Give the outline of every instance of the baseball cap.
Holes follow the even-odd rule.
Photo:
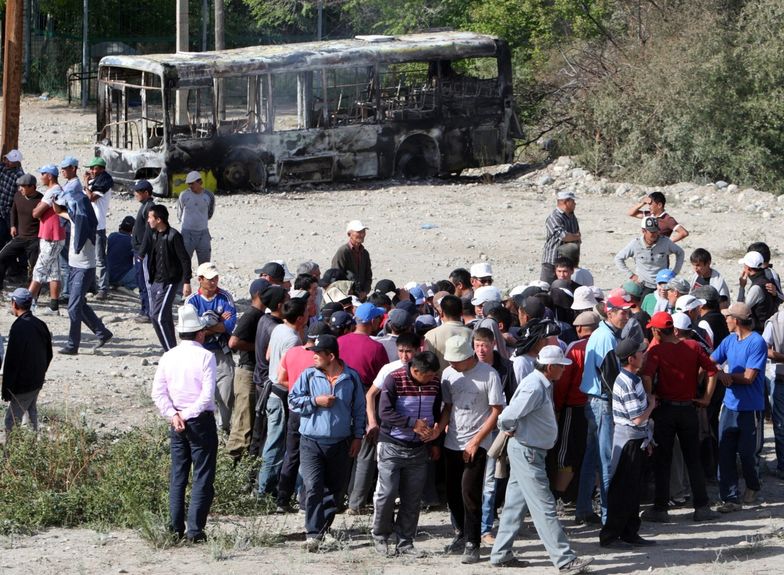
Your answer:
[[[186,175],[185,184],[189,184],[193,183],[202,179],[202,177],[199,171],[191,171]]]
[[[759,269],[763,267],[764,263],[764,258],[759,252],[751,251],[746,253],[742,259],[738,263],[746,266],[752,269]]]
[[[418,333],[422,333],[430,330],[436,327],[436,320],[432,315],[424,314],[417,317],[415,321],[415,329]]]
[[[628,296],[616,296],[606,298],[605,305],[608,310],[629,309],[632,307],[632,303],[629,301]]]
[[[59,165],[59,168],[62,169],[70,167],[78,167],[79,164],[77,159],[72,156],[65,156]]]
[[[615,350],[615,354],[619,359],[623,360],[633,355],[639,351],[643,351],[646,349],[644,341],[640,341],[633,337],[626,337],[617,344]]]
[[[397,290],[395,283],[389,279],[382,279],[377,282],[375,286],[374,291],[386,294],[390,292],[396,292]]]
[[[144,191],[148,191],[152,192],[153,189],[151,184],[147,179],[143,179],[138,181],[134,184],[134,192]]]
[[[11,162],[21,162],[23,159],[21,152],[17,149],[11,149],[4,157]]]
[[[347,233],[352,232],[356,232],[365,230],[370,229],[359,220],[352,220],[347,223],[346,230]]]
[[[693,295],[688,294],[679,297],[676,301],[675,307],[676,311],[683,312],[687,312],[705,305],[706,301],[703,299],[699,299]]]
[[[501,295],[499,290],[494,286],[481,286],[475,290],[473,298],[471,300],[471,304],[477,306],[492,301],[501,302]]]
[[[573,281],[581,286],[593,286],[594,282],[594,279],[591,272],[586,268],[577,268],[573,273],[571,277],[572,281]]]
[[[631,280],[627,280],[622,286],[624,291],[630,296],[636,298],[640,298],[642,294],[642,286],[636,282]]]
[[[46,173],[55,177],[58,176],[58,167],[52,164],[39,167],[38,172],[42,174]]]
[[[420,287],[416,286],[409,290],[409,294],[414,300],[415,305],[420,305],[425,303],[426,297],[424,291]]]
[[[312,324],[308,329],[306,336],[308,340],[313,340],[317,339],[320,335],[333,335],[331,330],[329,326],[323,322],[319,321]]]
[[[470,338],[463,335],[456,335],[451,337],[446,341],[444,353],[444,360],[450,362],[461,362],[473,357],[474,352]]]
[[[598,303],[595,297],[591,286],[579,286],[574,292],[574,298],[570,309],[579,310],[584,310],[592,308]]]
[[[673,319],[670,313],[663,311],[659,311],[661,312],[656,312],[648,323],[646,327],[649,328],[665,329],[673,327]]]
[[[659,230],[658,219],[653,216],[644,216],[641,221],[641,228],[648,231],[653,232],[658,232]]]
[[[691,291],[690,286],[688,281],[682,278],[673,278],[668,284],[668,288],[682,294],[687,294]]]
[[[566,366],[572,364],[572,360],[565,357],[562,349],[556,345],[549,345],[543,347],[539,352],[536,358],[536,362],[543,365],[559,365]]]
[[[721,312],[724,316],[731,316],[737,319],[746,320],[751,319],[751,311],[750,307],[746,304],[741,302],[735,302]]]
[[[251,283],[249,289],[249,294],[252,300],[255,294],[259,294],[271,285],[266,279],[260,278],[255,278]]]
[[[664,283],[668,283],[675,278],[675,274],[670,268],[665,268],[658,271],[656,275],[656,284]]]
[[[472,265],[470,269],[470,276],[478,278],[492,277],[493,274],[491,265],[487,262],[483,262]]]
[[[372,304],[372,303],[367,302],[360,305],[355,311],[355,317],[358,322],[363,323],[368,323],[377,317],[381,317],[385,314],[385,310]]]
[[[328,268],[322,275],[319,285],[324,288],[328,287],[336,281],[347,280],[347,275],[345,271],[341,269],[337,268]]]
[[[673,328],[674,327],[680,330],[687,330],[691,329],[692,324],[691,320],[688,315],[682,312],[677,312],[672,315]]]
[[[575,194],[573,190],[566,190],[562,191],[559,191],[556,195],[557,200],[576,200],[576,198]]]
[[[95,167],[97,166],[106,168],[106,160],[100,157],[94,157],[87,166],[88,167]]]
[[[33,297],[31,293],[28,289],[19,287],[15,289],[10,296],[11,300],[21,307],[25,307],[32,303]]]
[[[26,173],[17,178],[16,183],[19,186],[36,186],[36,178],[32,174]]]
[[[212,279],[218,276],[219,272],[215,263],[211,262],[204,262],[198,266],[197,271],[197,277],[203,277],[207,279]]]
[[[275,280],[280,282],[284,281],[285,273],[283,266],[276,262],[272,261],[265,264],[260,268],[253,271],[258,274],[262,275],[267,275]]]
[[[342,311],[336,311],[330,316],[329,321],[329,327],[334,330],[340,330],[354,325],[354,318],[348,312]]]
[[[704,285],[696,288],[692,291],[692,295],[707,302],[711,302],[718,303],[721,297],[717,289],[710,285]]]
[[[571,324],[575,327],[597,325],[601,322],[601,318],[597,312],[593,311],[584,311],[577,315],[577,316]]]
[[[120,229],[133,229],[133,228],[135,224],[135,218],[129,215],[124,217],[120,225]]]
[[[409,300],[402,300],[395,305],[396,309],[403,309],[408,313],[415,317],[418,313],[418,311],[415,304]]]
[[[527,315],[529,319],[540,319],[544,317],[545,313],[545,306],[540,298],[533,296],[527,296],[520,306]]]
[[[283,269],[283,281],[292,281],[295,277],[289,270],[285,261],[283,260],[273,260],[272,263],[276,263],[280,265]]]
[[[414,324],[414,316],[410,314],[404,309],[396,308],[389,312],[386,324],[394,327],[398,329],[405,329]]]
[[[339,352],[338,341],[334,335],[328,334],[323,334],[316,338],[313,345],[310,349],[315,352],[327,351],[337,356]]]
[[[288,294],[286,290],[282,287],[273,285],[268,287],[261,292],[262,303],[268,308],[275,310],[286,298]]]

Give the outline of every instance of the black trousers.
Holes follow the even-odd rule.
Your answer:
[[[674,440],[678,437],[686,466],[691,486],[694,509],[706,506],[708,501],[704,474],[700,458],[699,439],[699,425],[696,407],[692,405],[674,405],[663,400],[661,405],[656,408],[652,415],[654,422],[654,438],[657,445],[654,454],[655,490],[654,509],[658,511],[668,510],[670,477]]]
[[[637,538],[641,523],[639,515],[640,511],[640,502],[643,485],[643,469],[647,457],[646,453],[641,447],[643,439],[628,440],[624,446],[616,469],[610,483],[607,499],[607,517],[600,533],[600,543],[608,544],[620,538],[626,541],[632,541]]]
[[[481,534],[482,495],[487,454],[485,450],[480,447],[471,462],[465,463],[463,459],[463,451],[444,449],[446,468],[446,483],[447,499],[453,522],[458,532],[464,535],[466,541],[479,547]]]
[[[299,429],[301,417],[299,413],[289,411],[286,434],[286,448],[284,458],[279,477],[277,489],[277,505],[283,507],[289,503],[295,491],[296,487],[297,478],[299,474],[300,456],[299,452],[300,448],[300,436]]]
[[[28,239],[23,239],[18,236],[11,239],[0,251],[0,288],[2,288],[6,273],[7,268],[13,265],[16,260],[22,255],[26,255],[30,269],[34,269],[39,253],[39,242],[38,238]]]

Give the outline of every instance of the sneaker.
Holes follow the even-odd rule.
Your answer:
[[[428,556],[427,552],[420,550],[412,545],[406,545],[396,547],[395,554],[399,556],[403,556],[415,558],[423,558]]]
[[[448,554],[453,554],[462,553],[466,545],[465,540],[463,534],[456,534],[452,540],[449,544],[444,547],[444,552]]]
[[[385,557],[389,555],[389,546],[387,540],[379,539],[374,539],[374,548],[376,552],[380,555],[385,556]]]
[[[275,514],[285,514],[292,513],[293,509],[290,505],[286,504],[284,505],[277,505],[275,510]]]
[[[531,564],[527,561],[518,559],[514,557],[512,557],[506,560],[498,562],[490,562],[491,567],[506,568],[522,568],[527,567]]]
[[[717,519],[719,516],[719,514],[712,510],[709,506],[705,505],[705,506],[695,509],[693,516],[693,520],[698,522],[703,521],[708,521]]]
[[[59,309],[53,309],[49,307],[46,307],[41,309],[38,315],[47,316],[59,316]]]
[[[495,542],[495,538],[493,534],[489,532],[484,534],[481,537],[481,542],[488,546],[492,546]]]
[[[638,534],[635,538],[626,540],[622,540],[626,543],[634,547],[640,547],[653,546],[657,545],[657,542],[653,540],[641,538]]]
[[[133,297],[137,297],[139,295],[135,291],[125,287],[126,286],[120,286],[116,288],[117,292],[125,295]]]
[[[760,490],[755,490],[747,488],[744,493],[742,501],[743,505],[753,505],[757,501],[757,497]]]
[[[99,338],[98,342],[95,343],[93,347],[93,352],[101,348],[113,338],[113,334],[110,332],[108,335],[102,338]]]
[[[310,553],[314,553],[318,552],[321,542],[319,538],[313,537],[311,538],[307,538],[304,544],[303,543],[303,548],[306,552]]]
[[[480,561],[480,554],[479,547],[470,542],[466,542],[463,554],[461,560],[461,564],[474,564]]]
[[[614,539],[607,541],[600,541],[600,547],[604,548],[621,549],[630,549],[634,546],[631,543],[620,539]]]
[[[136,323],[151,323],[151,319],[148,316],[141,314],[138,315],[133,317],[133,321]]]
[[[108,293],[105,291],[99,291],[95,296],[95,300],[102,301],[104,301],[108,299]]]
[[[357,516],[362,515],[362,513],[360,509],[356,509],[348,507],[345,511],[345,515],[352,516]]]
[[[668,502],[668,508],[679,508],[684,506],[688,503],[689,497],[685,497],[683,498],[671,498]]]
[[[76,349],[64,347],[64,348],[59,348],[58,353],[64,355],[69,355],[73,356],[78,355],[78,350]]]
[[[575,523],[578,525],[590,525],[588,524],[597,525],[601,525],[601,517],[595,513],[591,513],[590,515],[586,516],[579,517],[575,516]]]
[[[187,541],[192,544],[197,544],[205,542],[208,538],[204,532],[201,532],[194,535],[188,534],[186,537]]]
[[[640,517],[642,520],[650,522],[666,523],[670,522],[670,518],[669,513],[665,510],[656,510],[653,508],[649,508],[642,513]]]
[[[742,505],[739,503],[731,501],[726,501],[719,505],[716,509],[717,512],[725,514],[742,510]]]
[[[579,557],[564,565],[559,568],[559,573],[580,573],[584,571],[594,560],[594,558],[589,556],[590,557]]]

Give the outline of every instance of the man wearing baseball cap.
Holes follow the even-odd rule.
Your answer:
[[[577,258],[571,258],[573,264],[579,263],[579,251],[581,236],[578,220],[574,212],[576,205],[576,197],[573,190],[561,190],[556,195],[556,207],[545,221],[546,236],[541,263],[541,272],[540,279],[551,284],[556,278],[554,265],[557,258],[562,255],[561,250],[564,246],[576,247]]]
[[[762,442],[763,420],[765,405],[765,371],[768,355],[768,347],[761,335],[753,330],[754,317],[747,303],[735,302],[721,312],[725,315],[730,335],[725,338],[710,357],[718,364],[724,364],[724,371],[718,373],[718,380],[726,389],[719,421],[719,493],[722,503],[717,509],[721,514],[740,510],[743,504],[751,505],[755,503],[760,487],[757,457]],[[741,463],[746,490],[742,495],[738,484],[737,463],[738,456]]]
[[[656,311],[666,311],[666,307],[668,302],[667,296],[670,281],[676,277],[674,272],[668,268],[665,268],[656,273],[656,290],[644,296],[640,308],[651,317]]]
[[[522,525],[526,511],[530,512],[532,520],[554,566],[562,573],[578,573],[593,561],[591,557],[577,558],[557,517],[555,500],[549,486],[545,464],[547,453],[555,444],[557,437],[557,425],[554,412],[552,388],[572,361],[564,357],[562,350],[554,344],[540,349],[535,361],[535,369],[520,382],[509,404],[498,417],[498,425],[501,431],[511,435],[507,444],[510,472],[505,501],[497,536],[491,552],[490,563],[494,566],[526,566],[524,562],[517,561],[512,552],[514,541]]]
[[[151,231],[147,221],[150,209],[154,205],[153,188],[149,181],[143,179],[136,182],[134,186],[134,198],[140,205],[137,211],[132,236],[132,245],[134,253],[134,266],[136,274],[136,279],[139,290],[140,310],[138,315],[133,318],[136,323],[150,323],[149,297],[148,292],[150,281],[147,271],[147,255],[143,253],[144,240]]]
[[[96,299],[103,300],[108,297],[109,281],[106,258],[107,258],[107,250],[106,219],[111,199],[111,193],[113,185],[113,179],[106,169],[106,161],[102,158],[95,156],[88,165],[89,170],[84,174],[84,192],[92,204],[98,222],[96,232],[96,280],[97,288]]]
[[[779,302],[777,295],[770,293],[766,287],[771,281],[765,276],[764,257],[758,252],[749,250],[739,262],[743,267],[743,271],[739,281],[740,287],[737,298],[739,302],[745,302],[751,310],[754,322],[753,327],[754,331],[761,334],[763,330],[765,322],[778,310]],[[747,291],[746,284],[750,284]]]
[[[473,291],[483,286],[491,286],[493,282],[493,273],[492,266],[486,262],[480,262],[471,266],[470,271],[470,280]]]
[[[0,248],[10,239],[11,218],[11,208],[14,196],[18,189],[17,181],[24,173],[21,164],[23,158],[21,153],[17,149],[13,149],[4,155],[0,167]]]
[[[347,242],[339,247],[332,259],[331,267],[342,270],[347,274],[348,279],[354,282],[354,289],[361,301],[370,293],[372,284],[372,270],[369,252],[363,247],[368,227],[358,220],[352,220],[346,225]]]
[[[12,238],[0,251],[0,289],[2,289],[7,267],[18,267],[17,258],[26,257],[26,263],[34,269],[39,250],[39,220],[33,216],[33,211],[43,197],[36,189],[36,178],[31,174],[24,174],[17,179],[18,191],[15,193],[11,209],[11,232]],[[27,279],[27,264],[23,268],[25,279]]]
[[[213,216],[215,208],[215,198],[212,192],[204,188],[201,175],[198,171],[190,171],[185,178],[188,189],[181,193],[177,200],[176,207],[178,220],[181,224],[181,232],[187,253],[191,259],[195,250],[198,264],[211,261],[211,236],[209,230],[209,221]]]

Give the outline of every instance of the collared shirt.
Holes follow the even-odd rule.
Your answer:
[[[10,218],[11,206],[13,202],[14,195],[18,189],[16,182],[18,178],[25,173],[20,167],[12,167],[10,168],[0,165],[0,215],[6,222],[10,224]]]
[[[586,346],[584,368],[580,386],[580,391],[589,395],[607,398],[611,390],[620,368],[618,360],[614,353],[618,340],[618,332],[605,321],[601,321],[597,329],[591,335]]]
[[[622,368],[613,385],[613,399],[612,404],[613,420],[616,425],[625,425],[642,432],[646,430],[647,424],[640,426],[635,425],[632,420],[643,415],[648,408],[647,396],[640,376]]]
[[[568,214],[557,207],[548,217],[545,223],[546,231],[546,238],[543,251],[542,262],[545,263],[553,264],[558,256],[558,248],[563,244],[563,239],[567,233],[575,234],[579,232],[579,224],[575,213]]]
[[[514,439],[523,445],[543,449],[550,449],[555,445],[558,432],[554,409],[552,384],[539,370],[534,370],[520,382],[508,406],[502,412],[498,419],[498,427],[505,432],[514,432]]]
[[[671,269],[676,275],[680,272],[684,259],[684,253],[682,249],[668,238],[660,236],[654,244],[648,247],[641,236],[637,236],[616,254],[614,260],[618,269],[629,277],[636,275],[645,286],[651,289],[656,289],[656,274],[661,270],[670,267],[670,255],[675,255],[675,263]],[[632,271],[626,264],[627,258],[634,258],[636,268]]]
[[[184,420],[194,419],[203,412],[215,410],[214,398],[216,383],[216,363],[214,354],[195,341],[183,340],[178,345],[161,356],[152,387],[152,398],[162,415],[167,418],[172,418],[178,411]]]

